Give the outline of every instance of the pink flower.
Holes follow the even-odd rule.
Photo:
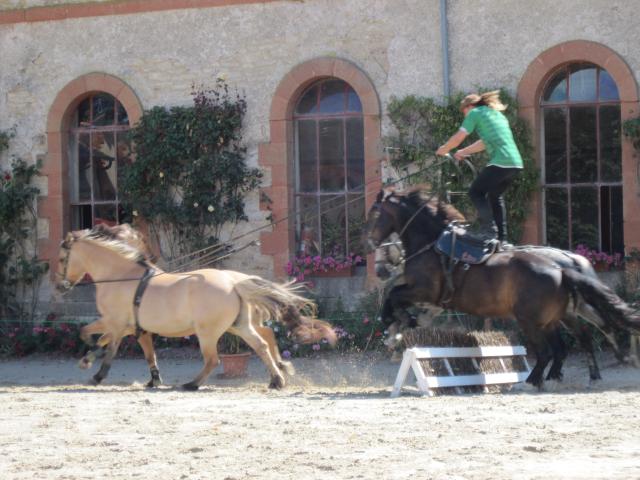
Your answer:
[[[285,359],[287,359],[291,358],[291,352],[288,350],[284,350],[282,353],[282,357]]]
[[[363,320],[363,324],[366,325],[370,323],[370,321],[368,317],[369,316],[365,316]]]
[[[313,344],[312,349],[315,351],[319,351],[321,347],[320,346],[319,344]]]

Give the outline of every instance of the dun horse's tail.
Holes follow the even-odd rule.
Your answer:
[[[304,297],[300,293],[301,286],[293,285],[293,282],[281,284],[273,282],[257,277],[251,277],[235,284],[235,288],[240,298],[251,307],[254,315],[258,315],[264,318],[272,318],[282,323],[289,329],[296,340],[301,343],[315,343],[324,338],[332,345],[336,344],[337,337],[331,325],[327,322],[302,315],[299,311],[304,311],[310,315],[315,315],[316,307],[314,302]]]
[[[629,306],[608,287],[596,279],[591,278],[573,270],[569,269],[563,269],[562,284],[567,288],[575,295],[578,294],[584,299],[584,301],[595,309],[603,320],[611,327],[626,330],[636,334],[640,334],[640,319]]]

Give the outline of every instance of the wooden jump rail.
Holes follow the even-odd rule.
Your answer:
[[[526,358],[526,349],[522,346],[481,346],[479,347],[416,347],[405,350],[392,392],[391,397],[399,396],[402,387],[411,368],[414,372],[420,392],[429,396],[435,395],[432,389],[444,387],[455,387],[457,392],[461,393],[460,387],[467,386],[482,386],[498,384],[519,383],[525,381],[531,371]],[[471,375],[455,375],[448,360],[452,358],[471,358],[474,366],[479,370],[476,358],[498,358],[505,372],[501,373],[483,373]],[[426,359],[442,359],[449,376],[430,376],[426,375],[420,361]],[[508,371],[502,357],[511,357],[514,356],[522,356],[526,370],[521,372]]]

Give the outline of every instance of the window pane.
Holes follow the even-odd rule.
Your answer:
[[[129,120],[127,111],[124,108],[120,102],[116,101],[117,111],[117,116],[118,114],[117,121],[118,125],[123,125],[128,126],[129,124]]]
[[[361,102],[358,95],[356,93],[350,86],[348,86],[347,93],[348,97],[347,102],[347,110],[350,112],[362,112],[362,107]]]
[[[329,255],[343,259],[346,248],[345,195],[338,195],[336,196],[324,196],[320,198],[322,199],[321,210],[322,255],[327,256]]]
[[[624,234],[623,230],[624,226],[623,221],[623,205],[622,186],[616,186],[614,187],[609,187],[610,192],[610,224],[608,227],[611,231],[611,253],[624,253]]]
[[[91,177],[90,150],[90,134],[78,134],[78,144],[77,157],[78,155],[77,170],[78,179],[77,186],[78,189],[77,194],[71,200],[81,202],[91,200],[91,185],[90,181]]]
[[[570,157],[571,179],[571,183],[588,182],[592,182],[597,180],[597,152],[596,111],[596,107],[572,107],[570,110],[570,140],[571,144]]]
[[[545,193],[546,233],[546,241],[549,245],[563,249],[567,249],[569,245],[568,236],[568,213],[567,190],[564,188],[546,188]]]
[[[610,253],[623,253],[624,249],[622,207],[622,187],[618,186],[604,186],[600,188],[600,199],[601,203],[600,207],[601,217],[601,250]]]
[[[91,103],[91,98],[88,98],[81,102],[77,109],[77,126],[82,127],[86,127],[91,125],[90,113]]]
[[[566,101],[567,97],[567,91],[566,71],[567,70],[563,69],[553,77],[548,83],[544,93],[543,101],[551,103],[560,102]]]
[[[569,101],[586,102],[596,101],[596,78],[597,70],[595,67],[587,65],[579,65],[571,67],[571,71],[569,83]]]
[[[71,230],[79,230],[91,228],[93,226],[92,222],[91,205],[71,205]]]
[[[334,120],[321,120],[319,123],[319,159],[320,189],[323,191],[344,191],[345,183],[344,146],[344,120],[340,119]]]
[[[307,255],[318,255],[320,252],[318,235],[319,231],[319,225],[318,196],[298,196],[296,199],[298,244],[298,249],[300,253]]]
[[[566,145],[566,109],[556,108],[543,108],[544,120],[545,163],[545,179],[546,183],[563,183],[567,181]]]
[[[298,178],[298,189],[302,192],[313,192],[317,191],[317,139],[316,135],[317,129],[317,122],[313,120],[297,120],[298,132],[298,162],[297,166]]]
[[[93,97],[93,125],[97,126],[114,125],[115,111],[114,97],[107,94],[98,94]]]
[[[574,248],[579,244],[588,246],[589,248],[596,249],[600,248],[599,244],[598,209],[598,190],[594,187],[578,187],[571,190],[572,239],[571,247]]]
[[[600,132],[601,181],[621,181],[621,118],[620,105],[600,106],[600,116],[599,120]]]
[[[345,90],[346,84],[340,80],[332,80],[321,83],[320,100],[320,107],[319,109],[320,113],[337,113],[345,111]]]
[[[94,214],[93,225],[101,224],[112,226],[117,224],[116,208],[116,204],[94,205]]]
[[[304,114],[317,113],[317,104],[318,86],[314,86],[305,93],[298,103],[296,113],[300,114]]]
[[[613,100],[619,100],[619,95],[617,86],[614,80],[606,70],[599,70],[599,85],[600,93],[599,91],[600,100],[610,101]]]
[[[94,201],[115,200],[116,196],[116,185],[117,171],[115,159],[115,136],[114,132],[96,132],[92,134],[92,146],[94,183]]]
[[[358,255],[362,255],[364,250],[362,243],[363,225],[365,221],[365,201],[363,195],[359,194],[352,194],[347,197],[349,202],[347,207],[348,215],[348,226],[349,244],[348,253]]]
[[[363,122],[362,118],[349,118],[346,120],[347,140],[347,188],[350,190],[364,190],[364,137]]]

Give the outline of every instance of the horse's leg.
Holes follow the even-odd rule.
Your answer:
[[[162,384],[162,380],[160,374],[157,364],[157,360],[155,350],[153,344],[153,338],[152,334],[148,332],[144,332],[137,339],[142,349],[150,370],[151,378],[146,386],[150,388],[156,387]]]
[[[233,334],[240,336],[256,353],[261,359],[271,374],[271,381],[268,387],[279,389],[285,387],[285,379],[270,351],[269,344],[255,329],[252,320],[252,313],[251,308],[246,302],[242,302],[239,314],[232,327],[228,331]]]
[[[279,368],[285,371],[289,375],[295,375],[295,369],[291,362],[283,360],[280,353],[274,331],[270,328],[262,325],[256,324],[254,321],[253,326],[256,331],[267,343],[269,347],[269,352]]]
[[[640,368],[640,359],[638,355],[638,348],[640,344],[640,336],[631,333],[630,338],[630,354],[629,352],[631,362],[636,368]]]
[[[78,367],[82,369],[87,369],[91,367],[96,358],[100,358],[101,350],[93,340],[92,335],[97,334],[102,334],[105,330],[104,324],[101,318],[85,326],[80,329],[80,338],[87,346],[84,355],[78,363]]]
[[[553,362],[549,370],[546,380],[554,380],[561,381],[563,377],[562,370],[562,365],[568,354],[568,351],[565,343],[561,336],[560,328],[557,328],[548,334],[548,341],[551,347],[553,358]]]
[[[572,313],[567,313],[565,317],[564,322],[567,327],[577,339],[582,349],[587,353],[587,357],[590,379],[595,380],[601,379],[600,373],[595,354],[591,333],[585,325],[581,325],[579,318]]]
[[[218,356],[217,347],[218,340],[221,334],[216,334],[211,333],[204,336],[204,332],[196,330],[196,334],[198,338],[204,362],[203,368],[195,378],[190,382],[183,384],[183,389],[193,391],[198,390],[198,389],[211,373],[218,365],[220,361]]]
[[[529,337],[529,341],[532,343],[534,352],[536,356],[536,364],[526,380],[526,382],[542,389],[544,372],[545,369],[552,357],[549,346],[544,336],[541,335],[537,338]]]
[[[111,340],[107,346],[106,353],[99,370],[92,378],[91,383],[97,385],[101,383],[107,375],[111,367],[111,364],[116,354],[122,340],[122,336],[120,335],[116,337],[115,335],[111,334]]]

